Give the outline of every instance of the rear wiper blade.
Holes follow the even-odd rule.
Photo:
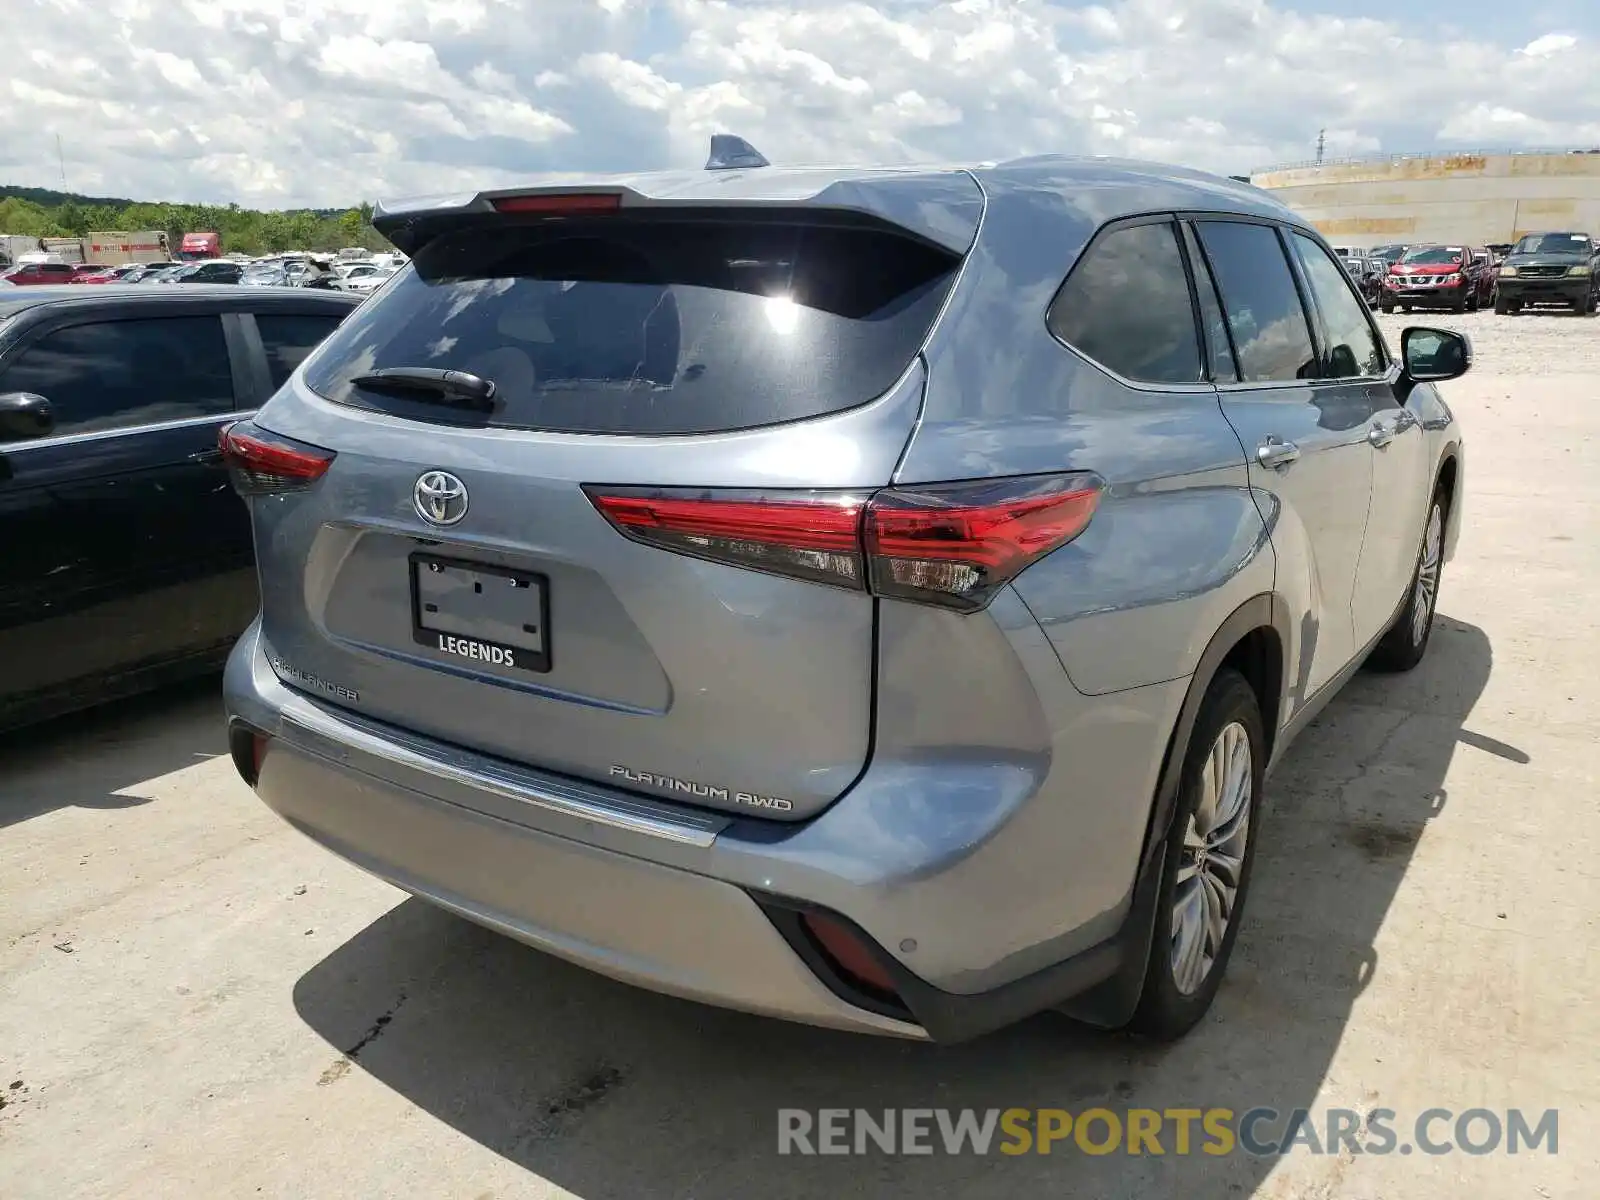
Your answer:
[[[394,367],[378,369],[352,378],[349,383],[365,390],[381,392],[427,402],[440,402],[477,411],[491,411],[497,388],[493,381],[464,371],[419,367]]]

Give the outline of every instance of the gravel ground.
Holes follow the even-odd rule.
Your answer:
[[[1458,314],[1426,312],[1378,314],[1378,321],[1392,349],[1398,351],[1400,331],[1409,325],[1430,325],[1466,333],[1474,345],[1474,375],[1517,376],[1557,374],[1600,373],[1600,318],[1585,318],[1554,309],[1532,310],[1518,316],[1497,316],[1491,311]]]

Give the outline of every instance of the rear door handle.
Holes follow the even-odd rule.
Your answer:
[[[1293,442],[1285,441],[1270,435],[1258,447],[1256,454],[1259,465],[1270,469],[1279,470],[1285,469],[1300,458],[1300,450]]]
[[[1392,442],[1395,435],[1395,429],[1379,422],[1372,425],[1369,429],[1367,437],[1368,442],[1375,448],[1381,449],[1386,447]]]

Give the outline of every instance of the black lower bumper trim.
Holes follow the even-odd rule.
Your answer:
[[[1096,1024],[1123,1024],[1132,1011],[1117,1013],[1093,1003],[1080,1007],[1067,1004],[1124,976],[1131,956],[1138,979],[1142,980],[1148,936],[1137,904],[1119,935],[1047,968],[987,992],[966,995],[942,991],[914,974],[853,922],[839,913],[786,897],[754,893],[753,897],[788,943],[827,987],[846,1002],[873,1012],[920,1025],[934,1042],[949,1043],[972,1039],[1053,1008],[1066,1006],[1071,1015]],[[840,974],[807,933],[799,917],[808,912],[823,914],[848,928],[895,982],[898,1001],[867,993]]]

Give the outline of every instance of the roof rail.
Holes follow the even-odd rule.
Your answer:
[[[704,170],[724,170],[746,168],[757,168],[770,166],[769,161],[747,141],[732,134],[713,134],[710,140],[710,151]]]

